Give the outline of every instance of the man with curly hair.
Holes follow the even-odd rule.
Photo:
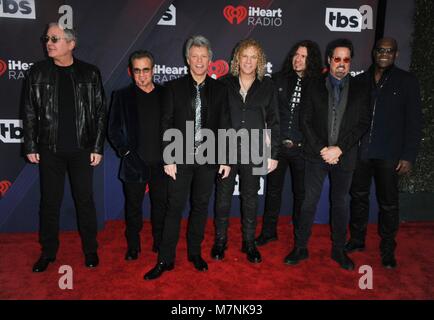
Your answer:
[[[279,163],[275,171],[268,175],[263,219],[262,232],[256,240],[256,245],[261,246],[278,239],[277,232],[277,224],[281,207],[282,191],[287,168],[289,167],[291,176],[293,197],[293,204],[292,223],[296,224],[297,216],[300,212],[301,206],[304,196],[304,178],[305,162],[302,156],[302,147],[303,136],[301,132],[299,117],[300,109],[300,102],[309,81],[320,76],[322,64],[319,46],[315,42],[308,40],[302,40],[293,45],[286,58],[281,70],[272,76],[277,88],[280,120],[280,141],[278,157]]]

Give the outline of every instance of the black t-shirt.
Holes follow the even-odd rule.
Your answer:
[[[57,145],[57,149],[60,151],[78,151],[78,146],[76,124],[76,119],[75,100],[73,83],[71,75],[72,65],[67,67],[56,66],[58,81],[58,122]]]
[[[139,155],[145,163],[149,164],[162,162],[162,153],[160,125],[161,119],[161,105],[160,101],[161,89],[157,85],[152,92],[147,93],[137,87],[136,88],[138,119],[138,143],[137,150]]]

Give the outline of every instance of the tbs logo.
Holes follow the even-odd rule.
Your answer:
[[[23,141],[23,127],[22,120],[8,119],[0,119],[0,140],[4,143],[22,143]]]
[[[172,4],[171,4],[157,24],[158,25],[166,25],[175,26],[176,24],[176,7]]]
[[[330,31],[337,32],[360,32],[365,29],[373,29],[373,15],[372,8],[368,5],[362,5],[359,9],[337,8],[326,8],[325,24]]]
[[[27,19],[36,19],[35,8],[35,0],[0,0],[0,17],[12,18]]]

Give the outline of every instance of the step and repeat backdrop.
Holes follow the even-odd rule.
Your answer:
[[[249,37],[257,39],[264,46],[267,57],[267,75],[279,70],[291,46],[298,40],[309,39],[317,41],[323,51],[327,43],[334,38],[345,37],[354,41],[355,55],[351,73],[355,75],[367,69],[371,62],[370,52],[374,43],[378,0],[338,0],[334,1],[302,0],[282,1],[276,0],[249,1],[223,0],[214,1],[174,0],[85,1],[1,0],[0,7],[0,126],[0,231],[34,231],[38,229],[39,189],[39,178],[38,167],[25,161],[22,152],[22,122],[20,118],[20,99],[23,81],[27,71],[34,62],[45,58],[43,46],[39,40],[47,23],[58,21],[78,31],[78,46],[75,52],[77,58],[97,65],[101,71],[108,103],[113,91],[132,82],[127,71],[127,60],[130,53],[138,49],[149,49],[156,57],[154,81],[160,84],[184,75],[188,72],[183,56],[183,44],[191,34],[201,34],[209,38],[213,47],[214,57],[208,73],[213,77],[218,78],[227,74],[232,50],[239,40]],[[103,163],[95,171],[94,189],[100,227],[108,220],[123,218],[124,199],[121,182],[117,179],[119,160],[107,143]],[[75,211],[67,180],[61,214],[61,226],[63,230],[76,229]],[[316,223],[327,223],[329,214],[328,185],[327,180],[316,217]],[[285,215],[291,214],[292,200],[289,173],[285,185],[281,212]],[[265,186],[265,179],[261,179],[259,214],[262,214]],[[234,191],[233,214],[239,216],[238,188]],[[144,209],[145,218],[149,216],[149,199],[145,196]],[[376,205],[372,203],[372,220],[376,220]],[[213,198],[209,208],[209,215],[213,214]]]

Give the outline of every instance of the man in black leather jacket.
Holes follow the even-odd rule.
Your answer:
[[[99,262],[97,252],[97,221],[92,189],[93,181],[93,167],[99,164],[102,158],[106,117],[104,93],[100,73],[96,67],[78,60],[72,54],[76,44],[76,35],[74,31],[63,27],[56,23],[50,23],[44,38],[49,59],[34,64],[29,73],[25,83],[23,101],[24,146],[26,157],[30,162],[39,164],[41,184],[40,223],[39,241],[42,247],[42,254],[33,267],[33,272],[44,272],[49,264],[55,260],[59,244],[59,213],[63,195],[65,174],[68,170],[77,213],[80,234],[87,267],[96,267]]]

